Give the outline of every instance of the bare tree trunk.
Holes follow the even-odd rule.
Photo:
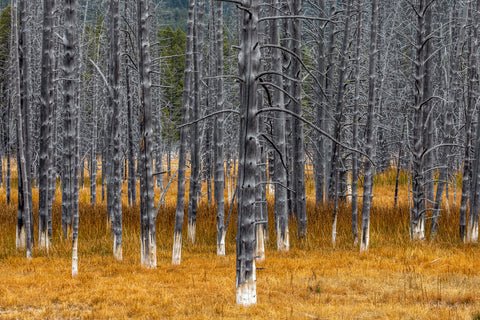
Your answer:
[[[377,0],[372,0],[372,7],[370,37],[368,83],[368,104],[366,130],[366,153],[370,159],[373,159],[375,154],[376,138],[375,133],[376,123],[375,119],[376,89],[375,79],[376,72],[377,46],[378,10],[378,5]],[[370,213],[373,194],[373,165],[368,158],[364,163],[364,179],[363,198],[362,217],[361,236],[360,251],[364,251],[368,250],[369,242],[370,220]]]
[[[191,95],[192,97],[193,74],[194,70],[193,59],[193,49],[195,0],[189,0],[188,18],[187,27],[187,37],[185,59],[184,84],[182,99],[181,118],[180,138],[179,159],[177,183],[177,200],[175,220],[174,239],[172,258],[172,264],[180,264],[181,260],[182,236],[183,225],[185,205],[185,174],[186,164],[187,142],[188,128],[184,125],[188,123],[189,115],[189,110],[192,102]]]
[[[151,67],[149,31],[149,0],[137,0],[137,21],[138,23],[137,46],[139,62],[138,64],[140,87],[141,122],[141,129],[142,135],[140,164],[141,170],[141,207],[140,211],[141,217],[141,263],[143,267],[150,268],[156,268],[156,249],[155,226],[154,197],[153,174],[152,147],[152,111],[151,88]]]
[[[295,202],[294,207],[297,220],[298,234],[299,238],[305,238],[307,233],[306,195],[305,194],[305,160],[304,141],[303,122],[295,117],[292,121],[292,136],[293,144],[292,148],[293,154],[293,174],[294,200]],[[302,116],[302,105],[301,68],[301,64],[298,59],[302,57],[302,26],[300,18],[294,18],[291,23],[292,51],[298,57],[292,59],[292,76],[299,81],[292,81],[292,93],[295,100],[291,101],[292,111],[298,115]],[[302,13],[302,0],[292,1],[293,10],[292,15],[299,17]]]
[[[342,137],[342,128],[344,120],[344,93],[345,85],[346,63],[346,59],[348,54],[347,49],[349,33],[350,17],[353,0],[348,0],[346,6],[344,33],[342,42],[341,57],[340,55],[338,85],[337,94],[334,136],[337,141],[341,141]],[[334,142],[332,150],[332,156],[331,161],[332,165],[330,175],[329,193],[333,195],[337,206],[338,204],[340,181],[336,181],[340,179],[340,165],[341,157],[340,146]],[[335,244],[337,215],[337,208],[335,208],[334,211],[332,231],[332,243]]]
[[[274,126],[274,133],[273,133],[278,150],[274,157],[274,168],[273,179],[275,190],[275,205],[274,203],[276,238],[277,236],[277,249],[281,251],[289,251],[289,236],[287,194],[287,170],[285,161],[286,149],[285,116],[284,112],[279,112],[275,115]],[[272,83],[280,88],[283,86],[282,71],[282,52],[278,49],[272,49],[271,56],[271,63],[273,75],[272,76]],[[278,20],[272,20],[270,27],[270,40],[273,45],[280,46],[280,31]],[[284,94],[279,90],[273,90],[272,104],[274,108],[285,108],[284,101]],[[279,0],[270,0],[270,15],[274,16],[278,15],[281,9],[281,4]]]
[[[39,234],[39,238],[38,242],[39,246],[48,250],[50,246],[50,239],[48,233],[48,221],[51,198],[50,193],[49,182],[52,183],[51,179],[52,173],[52,165],[51,156],[52,152],[51,139],[52,125],[51,120],[52,116],[53,90],[53,13],[55,6],[55,0],[44,0],[43,34],[42,47],[42,58],[41,107],[40,114],[41,118],[40,139],[40,155],[39,172],[40,176],[39,191],[39,225],[38,230]]]
[[[241,50],[239,56],[239,74],[242,79],[240,83],[240,110],[241,118],[240,125],[245,129],[241,129],[239,148],[239,166],[238,174],[239,186],[236,253],[236,290],[237,304],[247,306],[256,303],[257,299],[256,294],[255,259],[255,175],[257,163],[258,144],[257,140],[258,128],[258,122],[256,118],[257,110],[257,77],[260,67],[260,48],[258,40],[258,0],[247,0],[242,2],[243,19],[241,27],[240,42]]]
[[[78,171],[79,167],[78,154],[78,108],[75,104],[75,80],[77,76],[75,62],[77,58],[75,52],[77,43],[76,38],[76,0],[65,0],[64,5],[65,18],[64,53],[63,61],[64,77],[64,137],[63,142],[64,154],[62,184],[62,224],[65,238],[70,228],[72,229],[72,276],[76,276],[78,273],[78,207],[79,178]]]
[[[121,200],[122,170],[121,152],[120,121],[121,112],[119,100],[120,66],[120,45],[119,0],[110,0],[110,15],[112,19],[110,37],[110,74],[109,72],[111,89],[109,99],[112,109],[112,128],[110,140],[112,143],[112,182],[111,186],[113,189],[111,194],[113,198],[112,200],[113,236],[113,254],[116,259],[122,260],[122,204]]]
[[[217,221],[217,255],[225,255],[225,234],[224,211],[225,203],[224,199],[225,179],[224,150],[224,125],[223,127],[224,118],[224,114],[220,114],[215,118],[214,127],[214,157],[215,161],[214,176],[214,196],[217,208],[216,223]],[[214,25],[215,33],[216,75],[218,77],[216,81],[216,111],[222,111],[224,107],[223,84],[223,34],[223,3],[220,1],[216,1],[216,13]]]
[[[192,143],[191,158],[191,170],[189,196],[188,217],[188,238],[193,243],[195,242],[196,232],[196,222],[198,203],[198,196],[201,191],[200,171],[201,167],[200,150],[200,140],[199,123],[194,123],[191,128],[190,138]],[[200,109],[202,101],[202,87],[201,83],[203,72],[203,49],[204,43],[203,39],[204,35],[204,20],[205,4],[204,0],[199,0],[195,20],[193,46],[193,56],[195,72],[194,73],[194,90],[193,92],[194,100],[191,116],[192,121],[200,118]]]
[[[18,210],[19,214],[17,216],[17,248],[26,246],[27,252],[27,258],[31,258],[32,241],[30,232],[28,232],[31,223],[29,214],[24,214],[30,212],[28,197],[28,192],[26,188],[28,183],[26,163],[23,139],[23,121],[21,103],[21,91],[19,45],[18,11],[17,0],[13,0],[12,17],[13,22],[12,27],[14,38],[13,48],[15,71],[15,101],[17,113],[17,132],[18,168],[19,176],[18,183],[19,187],[18,198]]]

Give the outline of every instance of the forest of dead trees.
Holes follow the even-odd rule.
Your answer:
[[[141,238],[141,266],[156,268],[155,222],[161,203],[154,203],[154,189],[163,192],[176,180],[177,196],[172,264],[180,264],[185,220],[187,241],[195,242],[197,204],[203,198],[216,208],[217,254],[225,255],[225,235],[230,202],[237,203],[236,272],[237,304],[248,305],[256,302],[255,259],[262,259],[267,226],[275,228],[277,250],[289,250],[289,219],[296,221],[298,238],[306,237],[308,230],[305,183],[305,171],[313,169],[316,206],[333,203],[331,244],[335,244],[338,204],[351,198],[352,241],[363,251],[368,250],[374,175],[393,167],[399,171],[409,172],[410,236],[412,240],[434,239],[442,222],[442,200],[447,192],[461,193],[459,206],[458,239],[464,242],[477,242],[480,204],[479,38],[480,0],[427,0],[397,1],[373,0],[229,0],[221,1],[189,0],[187,30],[172,30],[158,18],[163,5],[151,0],[126,1],[52,0],[12,0],[0,15],[0,125],[1,179],[9,203],[12,190],[12,168],[16,163],[18,178],[17,248],[25,248],[29,258],[33,244],[48,249],[52,240],[52,204],[56,188],[61,186],[63,235],[72,239],[72,275],[77,273],[77,253],[79,190],[89,178],[91,204],[106,201],[105,221],[112,229],[114,256],[122,260],[122,183],[128,184],[128,205],[140,204]],[[267,187],[274,196],[275,221],[267,221]],[[33,212],[32,187],[39,190],[38,212]],[[33,216],[38,214],[38,237],[33,234]],[[96,183],[101,184],[101,195],[96,195]]]

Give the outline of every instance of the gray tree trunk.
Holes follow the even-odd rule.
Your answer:
[[[111,91],[108,99],[112,109],[112,118],[111,122],[112,128],[110,140],[112,144],[112,181],[111,186],[113,189],[111,193],[112,198],[113,237],[113,254],[116,259],[122,260],[122,206],[121,197],[122,173],[120,123],[120,118],[122,111],[120,107],[119,98],[120,68],[120,48],[119,0],[110,0],[110,15],[112,19],[110,34],[109,56],[110,58],[110,70],[109,74]]]
[[[225,203],[224,199],[225,179],[224,150],[224,116],[222,112],[215,118],[214,127],[214,157],[215,161],[214,168],[214,194],[217,210],[216,220],[217,224],[217,255],[225,255],[225,226],[224,217]],[[223,3],[217,0],[216,5],[215,20],[214,25],[215,33],[216,77],[216,111],[222,111],[224,107],[223,84],[223,65],[224,61],[223,56]]]
[[[303,122],[295,117],[292,121],[292,131],[293,173],[294,201],[295,201],[294,208],[297,220],[298,234],[299,238],[305,238],[307,233],[306,195],[305,192],[305,160],[304,141]],[[294,18],[291,23],[292,51],[299,58],[292,58],[291,72],[293,77],[298,80],[292,82],[292,94],[295,100],[291,101],[291,110],[298,115],[302,116],[302,91],[301,82],[302,78],[301,71],[301,62],[297,59],[302,57],[302,26],[300,18]],[[293,8],[292,15],[299,17],[302,13],[302,0],[296,0],[291,2]]]
[[[256,299],[255,254],[255,175],[257,163],[258,151],[257,135],[258,131],[258,122],[256,118],[257,110],[257,88],[258,82],[257,77],[260,67],[260,48],[258,40],[258,0],[247,0],[242,2],[242,19],[240,35],[239,74],[242,79],[240,83],[240,109],[241,119],[240,124],[244,129],[240,131],[238,179],[239,193],[238,206],[236,254],[236,290],[237,304],[247,306],[256,303]]]
[[[62,224],[65,238],[72,228],[72,276],[78,275],[78,203],[79,187],[78,134],[79,127],[78,108],[75,104],[76,97],[75,80],[77,76],[75,63],[77,58],[75,53],[77,44],[76,37],[76,0],[65,0],[64,4],[65,22],[64,20],[65,32],[63,41],[64,47],[63,65],[64,75],[64,127],[63,152],[62,199]]]
[[[195,0],[189,0],[188,18],[187,25],[187,37],[185,59],[184,84],[182,97],[181,120],[180,136],[179,159],[177,183],[177,200],[175,220],[174,239],[172,258],[172,264],[180,264],[181,260],[182,236],[183,225],[185,205],[185,175],[186,163],[187,143],[188,129],[185,125],[189,120],[189,111],[192,101],[191,97],[192,93],[194,67],[193,60],[193,46],[194,28]]]
[[[43,32],[42,47],[42,74],[40,108],[40,119],[41,123],[40,134],[40,152],[39,173],[40,177],[39,188],[39,214],[38,225],[39,238],[38,243],[40,247],[49,249],[51,240],[48,234],[48,223],[50,205],[51,200],[49,182],[52,183],[52,163],[51,159],[52,151],[51,141],[52,135],[52,122],[53,84],[53,11],[55,7],[55,0],[44,0]]]
[[[372,0],[372,9],[370,35],[369,61],[368,82],[368,105],[367,112],[366,135],[366,153],[370,159],[373,159],[375,154],[376,138],[375,132],[376,126],[375,115],[376,93],[375,77],[376,73],[377,47],[378,9],[378,5],[377,0]],[[361,236],[360,251],[364,251],[368,250],[369,242],[370,220],[370,213],[373,194],[373,165],[367,158],[364,163],[364,179],[363,198],[362,217]]]
[[[153,173],[152,148],[152,141],[153,137],[152,122],[151,73],[151,67],[149,31],[149,22],[150,12],[148,0],[137,0],[137,19],[138,25],[137,36],[138,64],[140,87],[141,128],[142,138],[139,163],[141,168],[141,206],[140,210],[141,218],[141,263],[143,267],[150,268],[156,268],[156,248],[155,227],[154,196]]]
[[[274,129],[274,137],[278,150],[274,158],[274,173],[273,180],[275,184],[275,198],[274,202],[275,214],[275,225],[277,241],[277,249],[281,251],[289,251],[288,201],[287,194],[287,169],[285,161],[286,149],[285,112],[279,112],[275,114]],[[272,49],[271,58],[272,69],[273,73],[271,82],[279,88],[283,87],[282,66],[282,52],[278,49]],[[272,45],[280,46],[280,30],[278,20],[272,20],[270,27],[270,36]],[[279,90],[273,90],[272,106],[276,108],[285,108],[284,99],[284,94]],[[274,16],[279,15],[281,8],[281,4],[279,0],[270,0],[270,15]]]
[[[13,49],[15,72],[15,102],[17,113],[17,148],[18,152],[17,156],[18,160],[18,169],[19,174],[18,185],[18,205],[17,226],[17,232],[16,245],[18,249],[26,246],[27,253],[26,251],[27,258],[31,258],[32,241],[31,237],[31,233],[26,230],[30,230],[30,215],[23,212],[30,212],[28,197],[28,190],[24,187],[28,184],[26,163],[24,146],[23,141],[23,120],[21,104],[21,82],[19,46],[18,6],[17,4],[17,0],[13,0],[12,11],[12,29],[14,41],[12,49]]]

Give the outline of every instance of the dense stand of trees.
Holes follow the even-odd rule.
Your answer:
[[[397,181],[401,169],[409,172],[410,234],[412,240],[434,239],[441,226],[442,200],[452,185],[455,194],[458,174],[462,179],[460,207],[459,234],[459,241],[477,242],[480,205],[479,33],[480,1],[415,0],[411,1],[358,0],[266,0],[214,1],[192,0],[183,4],[189,15],[185,31],[161,25],[162,7],[149,0],[128,1],[110,0],[100,4],[88,1],[14,0],[4,4],[0,19],[0,120],[1,184],[11,202],[11,161],[17,161],[18,183],[17,248],[25,248],[30,258],[33,244],[48,249],[52,239],[52,207],[57,181],[61,181],[63,237],[72,239],[72,275],[77,274],[79,188],[85,185],[84,171],[89,172],[91,205],[97,204],[96,184],[101,183],[101,200],[108,204],[104,222],[112,229],[114,256],[122,260],[122,182],[127,181],[128,205],[140,205],[142,267],[156,268],[156,217],[164,202],[154,203],[155,186],[163,194],[174,179],[178,181],[172,264],[180,264],[184,221],[187,225],[188,241],[195,242],[198,203],[204,198],[216,208],[217,254],[225,255],[226,212],[231,202],[238,203],[236,250],[237,303],[245,306],[256,302],[255,259],[265,259],[264,243],[271,225],[275,229],[278,250],[289,250],[289,219],[296,221],[298,238],[308,237],[306,202],[306,169],[312,167],[317,206],[332,204],[332,241],[335,245],[339,202],[352,201],[352,241],[363,251],[368,250],[374,174],[396,166]],[[275,222],[267,221],[267,189],[274,198]],[[32,188],[39,188],[39,212],[33,212]],[[33,215],[38,214],[38,241],[33,236]],[[136,196],[137,181],[140,186],[140,200]],[[357,200],[363,198],[361,210]]]

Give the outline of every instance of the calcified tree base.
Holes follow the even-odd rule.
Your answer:
[[[122,245],[121,243],[117,243],[117,238],[114,234],[113,243],[113,255],[115,259],[120,261],[123,260],[123,250]]]
[[[187,233],[189,241],[193,244],[195,243],[196,231],[196,222],[189,222],[188,224]]]
[[[23,225],[20,230],[18,230],[18,226],[17,224],[16,231],[16,248],[19,249],[24,249],[26,246],[26,235],[25,228]]]
[[[221,239],[219,243],[217,243],[217,255],[225,256],[225,240],[226,232],[224,231],[221,236]]]
[[[145,240],[141,239],[141,266],[148,269],[155,269],[157,265],[156,252],[156,245],[152,236],[150,232],[149,233]],[[148,248],[148,250],[144,249]]]
[[[477,243],[478,241],[478,222],[474,222],[472,226],[469,225],[467,229],[467,242],[472,243]]]
[[[288,225],[285,229],[285,231],[283,235],[279,227],[277,225],[277,232],[276,230],[277,236],[277,250],[286,252],[289,251],[289,232]]]
[[[369,239],[370,223],[368,222],[367,226],[364,228],[362,228],[361,236],[360,251],[360,252],[364,252],[368,251],[369,243]],[[358,243],[358,240],[357,241]]]
[[[182,234],[180,233],[175,233],[174,238],[173,250],[172,257],[172,264],[175,265],[180,265],[181,261],[182,238]]]
[[[333,220],[332,229],[332,244],[334,247],[336,242],[337,226],[337,216],[336,214]]]
[[[417,241],[421,241],[425,240],[425,221],[423,218],[419,220],[417,224],[413,224],[412,229],[412,240]]]
[[[240,285],[237,285],[236,292],[236,297],[237,305],[246,306],[257,304],[256,286],[255,267],[255,262],[253,262],[253,271],[250,279],[248,279]]]
[[[39,237],[38,244],[39,248],[44,249],[46,249],[47,253],[49,252],[50,242],[48,235],[48,230],[46,230],[42,232],[39,232]]]
[[[72,250],[72,277],[76,277],[78,274],[78,238],[77,238],[73,241]]]
[[[264,229],[262,226],[258,226],[256,232],[256,246],[255,250],[256,260],[260,262],[265,260],[265,247],[264,243],[265,243]]]

